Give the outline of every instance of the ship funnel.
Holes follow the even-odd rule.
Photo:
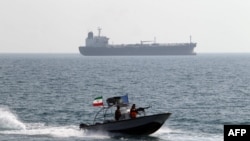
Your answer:
[[[93,32],[89,32],[88,35],[88,39],[93,39]]]

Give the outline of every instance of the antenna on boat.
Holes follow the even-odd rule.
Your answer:
[[[190,34],[190,45],[192,42],[192,36]]]
[[[99,26],[98,28],[98,35],[100,38],[101,30],[102,30]]]

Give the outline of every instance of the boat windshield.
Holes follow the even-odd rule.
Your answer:
[[[105,106],[100,109],[96,114],[94,118],[93,124],[104,123],[110,122],[114,122],[115,120],[115,111],[118,105],[120,108],[121,116],[119,119],[119,120],[123,120],[130,119],[130,110],[131,106],[129,103],[128,99],[128,95],[123,95],[125,96],[120,96],[107,98],[106,103],[107,101],[108,106]],[[145,109],[149,108],[151,106],[147,107],[141,107],[137,108],[138,116],[146,116],[144,108]]]
[[[105,107],[101,108],[96,114],[94,119],[93,124],[104,123],[110,122],[114,122],[115,120],[115,111],[117,106],[115,105],[107,107]],[[120,120],[123,120],[131,118],[129,116],[129,112],[130,110],[128,105],[124,106],[120,106],[121,115]]]

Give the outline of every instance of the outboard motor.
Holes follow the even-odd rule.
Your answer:
[[[80,130],[83,129],[89,125],[82,123],[79,125]]]

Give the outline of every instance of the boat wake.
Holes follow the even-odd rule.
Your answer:
[[[108,138],[110,137],[104,134],[85,134],[83,130],[79,130],[79,126],[74,125],[70,126],[46,126],[45,123],[24,123],[17,118],[19,117],[13,113],[9,108],[0,106],[0,111],[0,135],[16,135],[35,136],[55,137],[63,138],[76,137],[76,138],[80,137],[82,138],[103,139]]]
[[[17,116],[12,112],[10,111],[8,107],[0,107],[0,130],[11,130],[26,129],[26,128],[25,124],[24,124],[18,120]]]
[[[169,141],[221,141],[223,140],[223,136],[209,134],[207,133],[198,133],[189,131],[185,131],[176,129],[171,129],[167,127],[164,127],[160,129],[155,133],[151,136],[159,137],[161,139]]]

